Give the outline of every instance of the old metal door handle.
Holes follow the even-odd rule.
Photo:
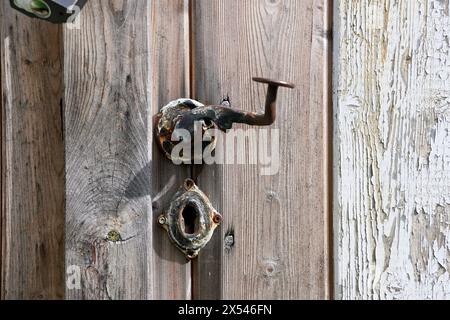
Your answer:
[[[273,124],[276,118],[276,105],[277,95],[279,87],[294,88],[293,84],[282,81],[276,81],[263,78],[253,78],[254,82],[268,84],[268,88],[264,113],[258,113],[241,110],[222,105],[210,105],[206,106],[197,101],[188,99],[182,99],[171,102],[160,111],[154,118],[155,130],[155,138],[158,145],[168,159],[172,160],[172,152],[173,148],[178,142],[172,141],[172,135],[177,130],[188,130],[193,137],[196,122],[202,122],[204,131],[211,128],[215,125],[220,130],[225,131],[232,128],[234,123],[240,123],[258,126],[265,126]]]
[[[191,131],[194,126],[194,121],[211,121],[215,123],[220,130],[225,131],[232,128],[233,123],[240,123],[258,126],[265,126],[273,124],[276,118],[276,104],[278,88],[280,87],[294,88],[294,85],[285,82],[269,80],[262,78],[254,78],[253,81],[269,84],[268,88],[264,113],[247,112],[247,111],[231,108],[221,105],[214,105],[199,107],[197,107],[182,116],[177,124],[176,123],[175,129],[185,129]]]

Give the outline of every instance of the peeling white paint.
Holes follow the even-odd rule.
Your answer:
[[[336,297],[346,299],[450,299],[450,39],[450,0],[360,0],[340,0],[335,21],[337,54],[335,58],[335,90],[336,148],[335,193]]]

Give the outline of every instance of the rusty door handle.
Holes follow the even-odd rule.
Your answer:
[[[264,113],[255,113],[233,108],[223,105],[204,105],[197,101],[188,99],[180,99],[172,102],[163,108],[154,118],[155,132],[155,138],[157,143],[160,148],[169,159],[173,160],[171,155],[173,147],[178,143],[172,140],[172,134],[178,130],[186,130],[193,136],[195,128],[195,123],[202,122],[204,131],[215,126],[222,131],[226,132],[226,130],[231,129],[234,123],[239,123],[257,126],[267,126],[273,124],[276,118],[277,96],[279,87],[283,87],[292,89],[296,87],[292,83],[256,77],[252,79],[256,82],[267,84],[268,86]]]
[[[220,130],[225,131],[232,128],[234,123],[239,123],[257,126],[265,126],[273,124],[276,118],[276,105],[277,95],[279,87],[295,88],[294,85],[286,82],[269,80],[264,78],[252,78],[256,82],[268,84],[268,89],[266,97],[265,112],[261,113],[249,112],[242,110],[232,108],[222,105],[212,105],[194,108],[190,113],[186,113],[179,121],[175,128],[190,130],[193,126],[195,121],[211,121],[215,123]]]

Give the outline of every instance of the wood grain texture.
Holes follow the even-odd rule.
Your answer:
[[[186,93],[185,35],[184,30],[185,6],[183,1],[158,1],[136,0],[132,1],[113,0],[101,2],[91,0],[83,10],[80,30],[65,30],[65,75],[66,93],[65,100],[66,166],[67,183],[66,264],[81,267],[81,290],[66,290],[68,299],[183,299],[190,296],[189,266],[183,256],[172,246],[163,231],[156,228],[155,217],[164,205],[165,194],[170,192],[171,184],[176,188],[181,181],[182,172],[165,164],[155,152],[152,137],[152,117],[163,104]],[[112,242],[111,231],[123,241]]]
[[[335,111],[336,123],[336,190],[335,220],[336,266],[336,295],[340,299],[450,299],[450,87],[450,21],[448,0],[412,1],[360,1],[340,0],[336,20],[336,74]]]
[[[11,9],[8,1],[3,1],[0,5],[0,20],[2,121],[1,218],[1,299],[62,299],[64,294],[64,156],[61,110],[60,105],[63,94],[62,80],[61,27],[29,18]]]
[[[328,276],[328,196],[327,171],[328,51],[331,39],[327,17],[329,8],[328,1],[266,1],[262,0],[242,1],[194,1],[193,14],[195,41],[194,59],[195,81],[195,98],[208,104],[219,103],[224,96],[230,95],[232,106],[253,111],[262,111],[267,87],[250,82],[252,76],[263,76],[288,80],[297,84],[295,91],[280,90],[278,120],[271,128],[280,130],[279,152],[280,156],[280,170],[274,176],[260,176],[261,165],[228,165],[205,169],[199,180],[200,188],[205,189],[214,204],[224,216],[221,234],[200,256],[194,277],[194,297],[199,298],[252,299],[298,299],[327,298],[329,289]],[[234,230],[234,247],[226,251],[224,238],[229,230]]]
[[[152,89],[151,100],[151,109],[152,115],[157,114],[159,109],[169,102],[189,95],[190,88],[189,43],[189,11],[188,0],[178,0],[174,1],[158,0],[152,2],[152,45],[150,55],[152,71],[151,76]],[[169,207],[172,198],[189,174],[189,168],[182,166],[175,166],[169,160],[165,158],[152,140],[153,147],[151,177],[152,185],[153,216],[152,225],[154,230],[153,241],[153,247],[158,256],[153,262],[153,274],[155,286],[154,299],[191,299],[191,265],[180,251],[173,246],[168,237],[166,232],[155,223],[159,215]]]

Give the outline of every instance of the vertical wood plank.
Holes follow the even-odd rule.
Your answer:
[[[29,18],[11,9],[8,1],[3,1],[0,5],[0,19],[2,122],[1,217],[1,299],[62,299],[64,294],[64,155],[62,128],[61,104],[63,93],[62,79],[61,34],[61,27]]]
[[[200,187],[207,190],[213,202],[224,215],[224,223],[220,236],[201,255],[195,270],[194,293],[196,298],[255,299],[298,299],[327,298],[329,290],[328,243],[328,183],[327,179],[328,157],[328,53],[331,40],[328,17],[329,3],[323,0],[309,1],[266,1],[262,0],[242,1],[194,1],[193,14],[195,41],[195,86],[196,98],[205,103],[216,104],[226,95],[230,96],[232,106],[252,111],[261,111],[264,106],[266,87],[251,83],[251,76],[263,76],[289,80],[297,84],[296,91],[280,90],[278,121],[270,128],[279,130],[280,169],[276,175],[260,176],[261,165],[228,165],[209,168],[200,176]],[[234,245],[230,248],[231,237],[225,238],[234,229]],[[214,291],[220,288],[219,295]]]
[[[152,89],[151,111],[153,115],[157,114],[161,107],[176,99],[189,96],[190,87],[189,32],[189,11],[188,0],[178,0],[172,1],[158,0],[152,2],[152,46],[151,51],[152,71],[151,75]],[[156,290],[153,299],[191,299],[191,265],[180,251],[173,246],[166,233],[155,223],[158,216],[167,209],[173,196],[185,179],[189,177],[189,168],[182,166],[176,166],[163,156],[152,139],[153,151],[151,176],[153,196],[153,215],[152,226],[154,230],[153,246],[158,258],[153,260],[153,276]]]
[[[337,43],[335,104],[336,134],[336,197],[336,295],[340,299],[450,299],[450,92],[450,44],[448,40],[450,33],[449,1],[390,1],[386,0],[370,1],[340,0],[336,19]]]
[[[113,0],[109,1],[90,1],[83,11],[80,30],[65,30],[65,73],[66,95],[65,99],[66,167],[67,183],[66,264],[81,267],[81,290],[66,290],[67,298],[102,299],[184,299],[190,296],[189,264],[169,243],[166,234],[155,227],[156,212],[166,204],[154,200],[155,211],[152,207],[152,198],[164,199],[164,186],[170,192],[169,177],[176,172],[172,185],[176,188],[181,179],[180,171],[165,164],[155,152],[152,137],[152,117],[162,104],[185,93],[186,88],[184,34],[185,7],[183,1],[170,2],[139,0],[130,1]]]

